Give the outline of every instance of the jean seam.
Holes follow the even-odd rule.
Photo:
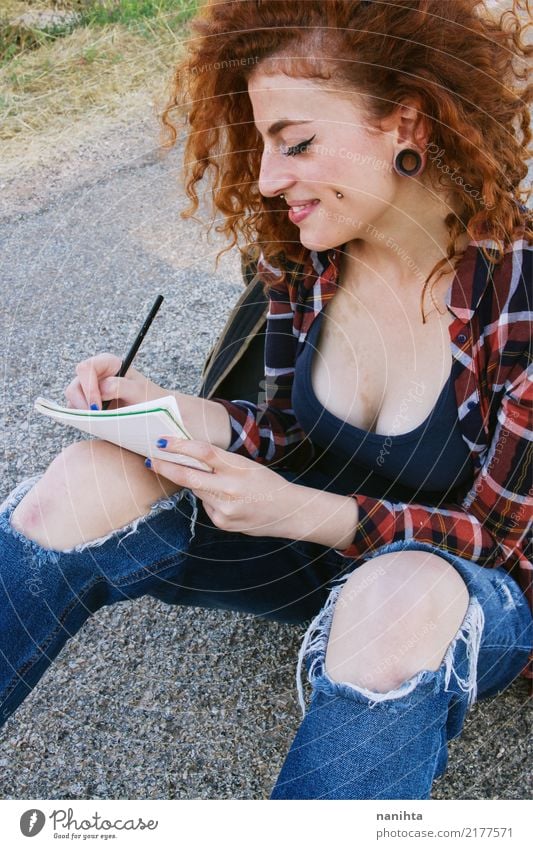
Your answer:
[[[99,577],[91,584],[86,587],[87,591],[100,583],[109,583],[114,587],[120,587],[127,586],[131,583],[135,583],[144,577],[148,577],[157,575],[162,571],[168,568],[179,564],[183,559],[185,552],[179,552],[178,554],[174,554],[157,563],[157,569],[150,566],[141,567],[137,570],[126,577],[110,582],[104,577]]]
[[[83,605],[85,599],[96,586],[109,583],[104,577],[100,577],[84,587],[68,605],[64,608],[58,621],[58,625],[52,630],[44,641],[38,644],[32,655],[21,668],[15,672],[13,683],[5,689],[5,695],[7,699],[16,687],[20,677],[32,668],[46,652],[62,629],[65,621],[78,605]],[[137,570],[133,575],[128,578],[128,583],[135,583],[139,579],[156,575],[168,567],[173,566],[178,559],[178,554],[162,561],[161,567],[154,571],[147,573],[142,569]],[[122,587],[125,583],[113,582],[112,587]]]
[[[148,577],[156,576],[167,569],[178,564],[183,557],[183,552],[166,557],[163,561],[158,561],[157,568],[149,567],[141,567],[133,573],[118,581],[109,582],[104,576],[100,576],[88,584],[76,594],[75,598],[66,605],[57,619],[58,623],[42,642],[38,643],[31,656],[20,669],[15,670],[12,682],[6,688],[4,692],[4,702],[8,699],[16,688],[22,677],[35,666],[53,643],[55,639],[64,627],[65,621],[78,606],[84,606],[84,601],[96,586],[109,584],[113,587],[121,588],[126,587]],[[54,555],[55,550],[43,550]],[[22,542],[27,539],[21,534]],[[3,518],[10,519],[4,515]]]
[[[61,632],[63,623],[69,615],[79,603],[83,601],[93,587],[102,582],[98,580],[85,588],[80,595],[68,605],[63,610],[57,626],[49,634],[46,640],[38,644],[32,655],[20,669],[15,671],[13,682],[5,691],[7,699],[15,689],[22,675],[32,668],[46,652],[57,635]]]

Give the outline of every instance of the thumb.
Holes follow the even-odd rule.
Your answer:
[[[135,404],[149,399],[141,396],[139,383],[133,380],[124,377],[120,378],[115,376],[102,379],[99,385],[101,395],[103,400],[121,400],[128,404]]]

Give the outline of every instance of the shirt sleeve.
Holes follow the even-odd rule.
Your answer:
[[[296,348],[296,337],[293,326],[295,304],[291,300],[291,292],[284,282],[270,286],[265,343],[265,367],[264,380],[259,388],[263,393],[263,400],[257,404],[239,399],[230,401],[217,397],[210,399],[225,406],[229,414],[231,427],[231,442],[228,450],[245,456],[265,465],[284,465],[297,470],[303,469],[314,457],[314,449],[298,422],[292,408],[292,391],[294,376]]]
[[[533,400],[533,377],[530,364],[531,352],[526,351],[519,364],[512,369],[513,380],[507,381],[494,432],[484,463],[478,472],[471,488],[460,504],[448,503],[438,507],[407,503],[395,503],[354,493],[359,509],[359,519],[352,544],[339,553],[347,557],[353,558],[400,539],[414,539],[427,542],[482,565],[499,566],[518,550],[518,559],[524,560],[522,541],[526,540],[532,524],[532,458],[533,448],[531,427]]]

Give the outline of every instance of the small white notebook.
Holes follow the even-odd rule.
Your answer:
[[[185,430],[177,402],[174,396],[166,396],[155,400],[110,410],[98,411],[62,407],[42,397],[36,399],[34,406],[37,411],[52,418],[56,421],[117,445],[143,456],[172,462],[207,471],[213,471],[210,467],[198,460],[182,455],[159,450],[156,446],[156,441],[163,436],[173,436],[184,439],[192,439],[191,435]]]

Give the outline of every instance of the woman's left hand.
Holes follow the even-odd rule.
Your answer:
[[[286,521],[295,510],[293,486],[280,475],[269,468],[242,456],[222,449],[206,442],[166,437],[167,447],[157,446],[160,451],[185,455],[207,464],[213,471],[209,472],[166,461],[151,458],[151,467],[155,473],[189,489],[202,500],[205,511],[215,526],[223,530],[240,532],[254,536],[284,536],[290,523]]]
[[[215,526],[223,530],[243,533],[253,536],[263,536],[314,541],[327,546],[341,548],[350,545],[357,522],[357,505],[355,499],[291,483],[270,468],[245,457],[205,442],[164,437],[167,442],[166,447],[157,446],[160,451],[185,455],[207,464],[213,471],[204,471],[166,461],[150,458],[152,471],[183,487],[190,489],[202,501],[205,511]]]

